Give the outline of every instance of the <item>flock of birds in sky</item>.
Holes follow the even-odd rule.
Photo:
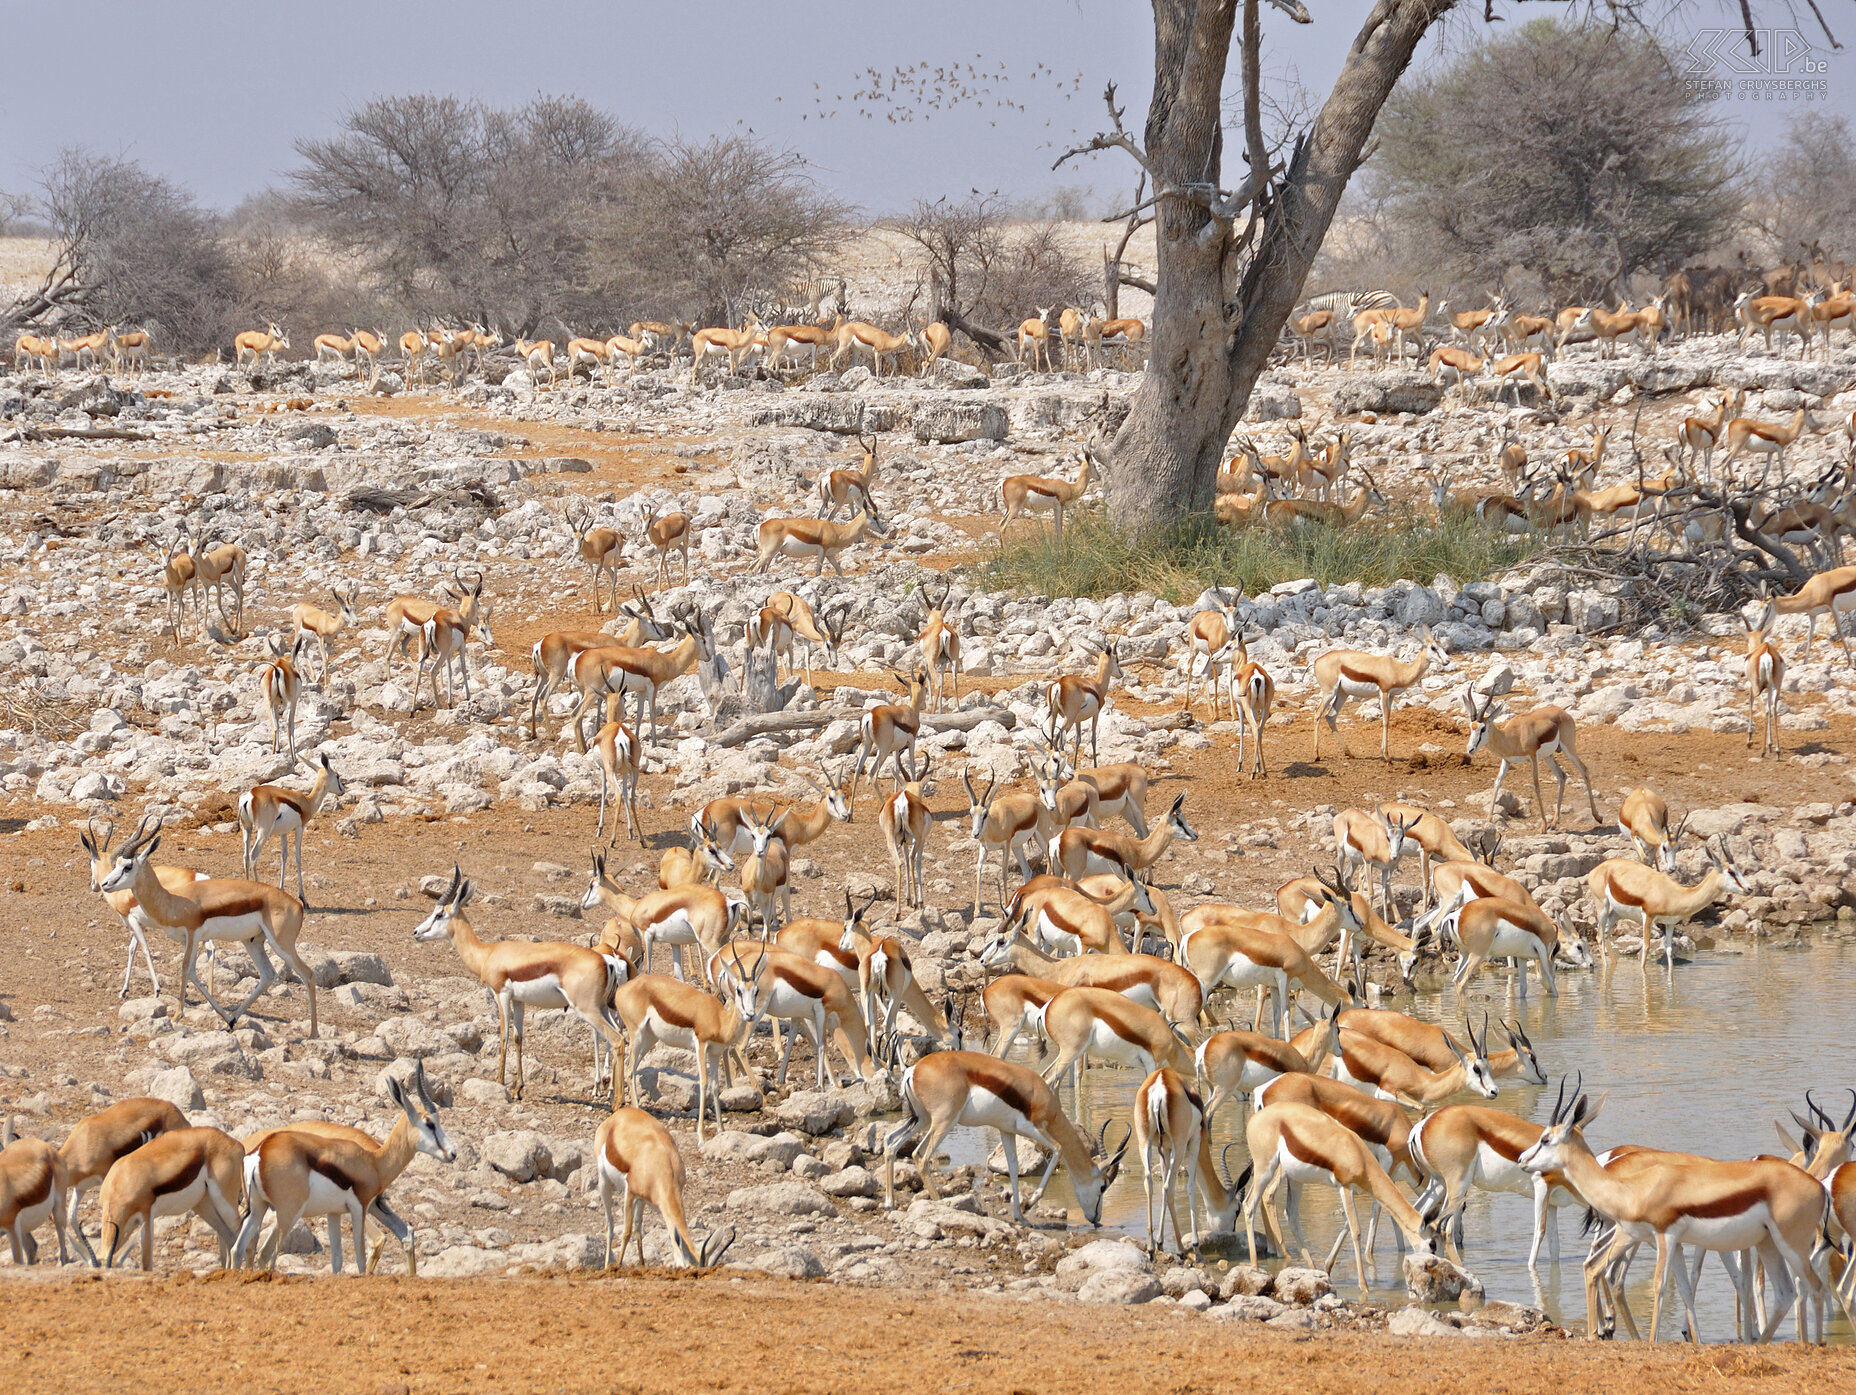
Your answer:
[[[1012,80],[1008,66],[1003,60],[991,71],[974,65],[984,58],[976,54],[973,62],[943,66],[925,61],[895,68],[885,73],[872,66],[858,76],[863,84],[847,96],[841,93],[825,98],[822,85],[814,82],[814,109],[801,115],[801,121],[832,119],[843,113],[874,121],[880,116],[892,124],[910,124],[965,105],[1028,114],[1029,107],[999,91]],[[1064,102],[1071,100],[1082,90],[1083,73],[1066,80],[1041,61],[1026,76],[1025,81],[1052,83]],[[987,124],[997,127],[996,118]]]

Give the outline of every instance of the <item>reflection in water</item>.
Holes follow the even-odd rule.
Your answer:
[[[1606,1101],[1590,1140],[1596,1150],[1627,1142],[1733,1159],[1780,1151],[1772,1123],[1803,1107],[1807,1087],[1840,1119],[1850,1104],[1825,1097],[1856,1087],[1856,1023],[1848,1009],[1856,952],[1844,944],[1773,950],[1750,944],[1744,953],[1712,951],[1668,975],[1627,958],[1590,972],[1561,971],[1559,998],[1549,999],[1532,983],[1526,999],[1514,995],[1510,973],[1484,974],[1468,995],[1436,990],[1387,1003],[1460,1031],[1465,1011],[1518,1020],[1532,1039],[1552,1087],[1504,1086],[1496,1106],[1544,1123],[1561,1072],[1583,1071],[1587,1090]],[[1465,1215],[1466,1264],[1483,1282],[1490,1297],[1543,1306],[1555,1320],[1583,1325],[1581,1212],[1569,1206],[1558,1212],[1562,1264],[1551,1265],[1545,1246],[1537,1284],[1526,1268],[1532,1205],[1525,1197],[1472,1193]],[[1091,1137],[1104,1119],[1128,1120],[1139,1077],[1132,1071],[1098,1067],[1089,1071],[1080,1103],[1064,1088],[1064,1106]],[[1703,1336],[1719,1342],[1733,1335],[1733,1293],[1715,1258],[1708,1259],[1698,1293],[1697,1313]],[[1139,1162],[1131,1155],[1104,1206],[1104,1228],[1146,1236]],[[1301,1203],[1304,1232],[1319,1258],[1343,1224],[1333,1191],[1311,1186]],[[1382,1225],[1374,1296],[1403,1302],[1402,1282],[1390,1225]],[[1214,1144],[1240,1141],[1229,1157],[1233,1172],[1242,1170],[1242,1109],[1228,1104],[1214,1123]],[[1631,1301],[1646,1332],[1653,1258],[1646,1247],[1632,1267]],[[962,1128],[949,1137],[954,1162],[977,1162],[995,1136]],[[1681,1335],[1681,1309],[1672,1284],[1665,1304],[1664,1335]],[[1336,1265],[1337,1288],[1351,1297],[1355,1288],[1350,1255]],[[1072,1204],[1061,1168],[1047,1197],[1054,1205]],[[1833,1339],[1850,1335],[1839,1317],[1830,1325]],[[1795,1330],[1789,1316],[1780,1335]]]

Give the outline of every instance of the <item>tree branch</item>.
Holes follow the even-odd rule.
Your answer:
[[[1262,133],[1260,102],[1260,33],[1259,0],[1244,0],[1243,31],[1241,47],[1241,65],[1247,157],[1251,170],[1268,169],[1268,160]]]
[[[1227,195],[1213,182],[1192,181],[1173,184],[1163,183],[1146,154],[1126,131],[1122,121],[1123,110],[1114,104],[1115,83],[1107,84],[1105,96],[1113,128],[1112,132],[1098,132],[1089,142],[1066,151],[1052,164],[1053,171],[1074,157],[1111,149],[1122,149],[1137,161],[1145,175],[1153,178],[1155,191],[1151,198],[1139,203],[1124,216],[1131,216],[1168,197],[1184,198],[1205,208],[1210,215],[1218,233],[1227,233],[1237,214],[1254,202],[1268,183],[1269,168],[1266,156],[1253,166],[1243,185]]]
[[[1053,164],[1052,169],[1056,169],[1073,157],[1114,148],[1123,149],[1134,158],[1144,171],[1153,175],[1153,170],[1146,154],[1126,131],[1122,119],[1125,108],[1118,108],[1115,104],[1116,84],[1111,81],[1106,86],[1105,101],[1112,126],[1112,132],[1099,132],[1087,143],[1064,152]],[[1156,189],[1160,185],[1156,175]]]

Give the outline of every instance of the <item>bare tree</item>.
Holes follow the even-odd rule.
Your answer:
[[[1042,307],[1086,306],[1097,290],[1088,270],[1064,242],[1061,226],[1053,222],[1033,222],[1010,227],[988,271],[985,294],[974,307],[975,316],[1012,327]]]
[[[416,313],[494,320],[525,333],[560,315],[588,316],[588,288],[599,282],[592,244],[594,214],[617,200],[623,183],[643,160],[643,139],[578,98],[542,97],[514,111],[499,111],[451,96],[413,95],[377,99],[352,112],[335,138],[297,142],[304,165],[292,174],[299,209],[318,233],[362,263],[386,293]]]
[[[599,243],[613,262],[615,282],[648,311],[734,325],[750,310],[805,301],[798,287],[821,271],[847,235],[850,208],[819,187],[802,156],[737,135],[696,142],[672,141],[658,148],[606,214]]]
[[[1009,342],[1010,328],[1042,306],[1072,306],[1093,298],[1089,274],[1066,245],[1055,222],[1011,223],[1010,206],[999,194],[973,191],[964,199],[917,200],[892,226],[921,250],[928,287],[928,318],[940,320],[990,352],[1000,352]]]
[[[1469,49],[1446,67],[1401,87],[1386,105],[1367,184],[1386,201],[1394,235],[1428,270],[1427,286],[1446,278],[1487,289],[1522,268],[1558,303],[1610,299],[1639,270],[1665,274],[1726,236],[1741,213],[1735,139],[1711,116],[1712,102],[1670,65],[1651,39],[1636,31],[1585,28],[1553,19],[1541,19]]]
[[[1155,28],[1153,95],[1141,140],[1127,132],[1110,86],[1108,128],[1057,163],[1089,151],[1121,150],[1134,159],[1150,183],[1140,203],[1158,220],[1156,292],[1149,364],[1133,404],[1104,461],[1113,516],[1126,528],[1166,523],[1208,511],[1224,446],[1281,331],[1380,113],[1425,35],[1454,8],[1454,0],[1374,0],[1319,113],[1284,149],[1272,150],[1262,118],[1260,0],[1152,0]],[[1240,15],[1239,61],[1245,174],[1231,185],[1223,180],[1223,85]],[[1602,12],[1628,23],[1636,15],[1633,0],[1609,0]],[[1313,22],[1300,0],[1269,0],[1301,22]],[[1750,0],[1742,4],[1750,43],[1755,26]],[[1485,18],[1494,19],[1494,0],[1486,0]]]
[[[1764,161],[1762,222],[1776,245],[1783,250],[1817,243],[1834,256],[1850,257],[1856,241],[1856,151],[1848,118],[1826,112],[1805,111],[1791,118],[1780,146]]]
[[[0,237],[26,236],[28,220],[33,208],[33,200],[29,195],[0,191]]]
[[[196,204],[188,191],[143,169],[140,163],[69,148],[44,172],[42,205],[53,245],[53,266],[39,292],[27,303],[41,313],[58,310],[67,324],[95,327],[110,323],[136,324],[154,330],[163,344],[182,352],[196,352],[219,345],[229,332],[237,295],[232,270],[219,239],[216,220]]]
[[[997,191],[983,193],[974,189],[966,199],[916,200],[908,213],[895,221],[895,229],[919,247],[925,257],[930,320],[940,320],[995,353],[1006,343],[999,331],[972,323],[967,316],[986,296],[990,269],[1003,250],[1008,203]]]

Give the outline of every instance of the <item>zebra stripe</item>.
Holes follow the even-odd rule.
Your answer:
[[[1311,298],[1307,303],[1310,311],[1329,310],[1343,317],[1350,316],[1363,310],[1400,307],[1400,301],[1388,291],[1344,291],[1329,293]]]

